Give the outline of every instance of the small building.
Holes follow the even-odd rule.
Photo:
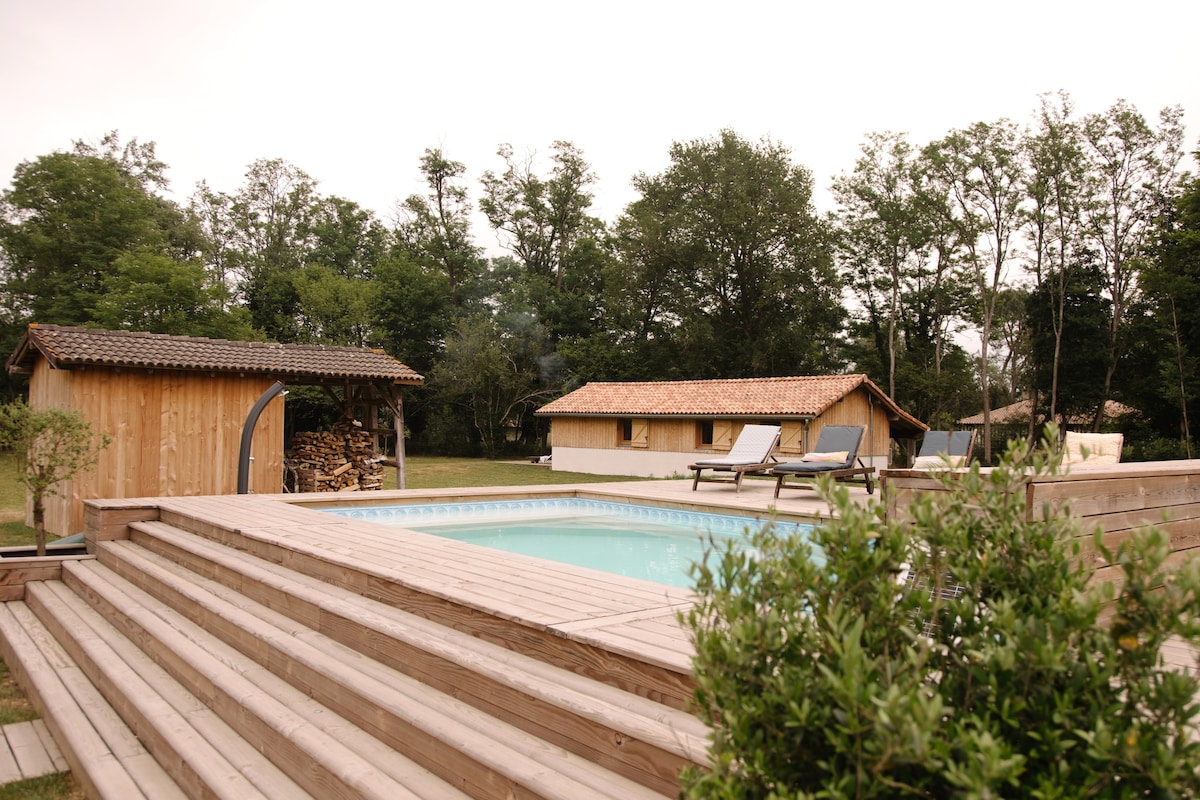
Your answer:
[[[1027,399],[991,410],[992,453],[1002,453],[1009,440],[1024,440],[1029,436],[1033,409],[1032,401]],[[1113,400],[1107,400],[1104,405],[1102,424],[1103,430],[1118,430],[1127,419],[1139,415],[1137,409]],[[1062,430],[1091,431],[1094,420],[1092,414],[1077,414],[1058,420]],[[975,429],[982,438],[984,426],[983,412],[959,420],[958,424],[965,429]],[[1046,422],[1044,413],[1038,413],[1035,423],[1039,427]]]
[[[382,351],[363,348],[247,342],[34,324],[29,327],[5,365],[10,374],[29,374],[29,403],[34,409],[52,407],[79,411],[97,436],[106,434],[111,440],[94,468],[57,489],[58,494],[47,499],[46,527],[54,535],[69,535],[84,529],[82,499],[229,494],[237,492],[242,430],[255,404],[278,380],[286,385],[319,385],[350,414],[364,413],[369,429],[375,426],[380,405],[392,410],[395,419],[396,455],[403,481],[402,386],[422,386],[424,377]],[[282,492],[284,452],[284,400],[269,402],[254,426],[247,487],[258,494]]]
[[[916,438],[928,427],[902,409],[863,374],[844,375],[647,382],[592,382],[540,408],[535,414],[549,418],[553,469],[586,473],[660,477],[687,473],[687,466],[699,458],[728,452],[744,424],[777,424],[781,426],[780,460],[801,456],[815,445],[823,424],[862,425],[866,430],[859,454],[866,465],[887,468],[892,441]]]

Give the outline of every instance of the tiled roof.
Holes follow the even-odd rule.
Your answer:
[[[991,411],[991,423],[996,425],[1029,424],[1033,401],[1023,400]],[[1110,420],[1137,413],[1136,409],[1116,401],[1109,400],[1105,402],[1104,417]],[[959,425],[983,425],[985,420],[982,412],[959,420]],[[1067,419],[1068,424],[1083,425],[1092,423],[1092,415],[1075,415]]]
[[[920,425],[898,407],[863,374],[845,375],[645,382],[598,382],[590,383],[540,408],[536,413],[542,415],[596,416],[601,415],[641,416],[750,417],[815,417],[856,388],[864,386],[900,415]]]
[[[32,324],[5,365],[10,373],[31,371],[37,357],[44,357],[54,368],[65,369],[82,366],[99,366],[145,369],[167,369],[268,374],[302,382],[306,379],[317,381],[332,379],[387,380],[397,383],[419,385],[423,383],[423,376],[380,350],[364,348],[248,342],[134,332]]]

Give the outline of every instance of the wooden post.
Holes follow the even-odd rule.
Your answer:
[[[397,480],[397,489],[406,489],[405,459],[404,448],[404,424],[402,390],[393,385],[390,389],[393,401],[394,422],[396,442]]]

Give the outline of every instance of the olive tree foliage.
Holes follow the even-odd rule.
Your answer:
[[[945,491],[920,493],[900,517],[888,517],[874,500],[863,507],[828,481],[821,490],[834,512],[806,537],[782,535],[770,526],[752,534],[749,551],[713,547],[694,573],[699,600],[684,620],[694,636],[698,712],[713,727],[710,770],[693,769],[685,778],[685,797],[698,798],[1193,797],[1200,791],[1200,742],[1195,735],[1200,679],[1166,665],[1163,647],[1172,636],[1200,645],[1200,564],[1188,561],[1168,572],[1169,537],[1152,528],[1111,548],[1059,508],[1024,509],[1026,479],[1055,473],[1057,457],[1030,457],[1025,445],[1012,445],[994,471],[944,474]],[[1092,568],[1107,564],[1116,581],[1090,582]]]
[[[834,268],[827,228],[813,213],[811,171],[793,163],[788,148],[768,140],[753,144],[727,129],[715,138],[671,145],[669,167],[658,175],[638,174],[632,182],[642,197],[629,205],[616,225],[616,245],[634,279],[622,284],[612,281],[610,306],[624,303],[641,336],[668,337],[677,366],[694,377],[800,374],[826,371],[840,366],[840,335],[844,319],[840,280]]]
[[[1125,349],[1129,315],[1140,299],[1139,276],[1155,238],[1157,218],[1168,210],[1183,153],[1183,109],[1177,106],[1161,110],[1157,129],[1152,127],[1135,107],[1122,100],[1114,104],[1106,113],[1087,115],[1082,122],[1082,135],[1092,181],[1085,223],[1093,245],[1100,252],[1104,291],[1111,306],[1108,342],[1108,368],[1104,377],[1104,400],[1111,395],[1114,375]],[[1098,425],[1101,417],[1099,406],[1096,415]]]
[[[19,480],[28,492],[31,503],[38,556],[46,555],[45,504],[47,498],[60,492],[62,483],[93,467],[101,452],[111,442],[107,436],[94,437],[89,425],[79,412],[54,408],[31,409],[21,399],[0,407],[0,445],[10,449],[15,453]]]

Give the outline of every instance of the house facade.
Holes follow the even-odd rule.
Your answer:
[[[801,456],[815,445],[822,425],[862,425],[866,430],[859,454],[866,465],[887,468],[892,441],[917,437],[928,427],[902,409],[863,374],[848,375],[673,381],[590,383],[542,407],[535,413],[549,418],[553,469],[586,473],[659,477],[687,474],[687,466],[698,459],[726,454],[745,424],[779,424],[782,439],[776,456],[782,461]]]
[[[253,406],[275,382],[324,386],[333,397],[340,391],[347,407],[371,407],[381,403],[391,407],[402,424],[400,386],[423,384],[422,376],[381,351],[358,348],[245,342],[47,325],[30,325],[5,367],[12,374],[29,374],[29,405],[34,408],[54,407],[79,411],[97,437],[107,435],[111,441],[94,468],[59,487],[46,503],[47,532],[63,536],[83,530],[83,499],[228,494],[237,491],[242,429]],[[253,429],[247,487],[256,494],[281,492],[284,456],[284,399],[267,403]],[[398,460],[403,457],[402,440],[397,445]]]

